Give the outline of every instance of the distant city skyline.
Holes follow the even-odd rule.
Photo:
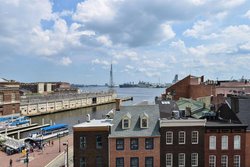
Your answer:
[[[22,82],[57,81],[64,81],[77,84],[102,84],[109,83],[111,61],[113,65],[113,79],[115,84],[143,81],[155,83],[171,83],[177,73],[180,79],[190,74],[198,76],[204,75],[206,79],[222,80],[246,78],[250,79],[250,1],[244,0],[184,0],[180,2],[172,0],[157,0],[153,1],[143,0],[89,0],[85,1],[77,0],[1,0],[0,7],[0,78],[12,79]]]

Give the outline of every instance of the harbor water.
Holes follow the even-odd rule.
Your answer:
[[[91,119],[99,119],[104,118],[105,114],[115,107],[115,103],[111,104],[113,103],[110,104],[102,105],[94,107],[89,107],[85,108],[77,109],[61,112],[51,114],[32,117],[31,118],[32,123],[36,123],[40,124],[45,123],[50,123],[55,124],[64,123],[69,125],[70,132],[72,132],[72,126],[79,123],[86,121],[86,115],[90,113]],[[121,97],[129,97],[129,96],[133,97],[133,101],[127,101],[122,103],[122,105],[128,106],[129,105],[134,105],[143,102],[147,101],[150,104],[154,104],[154,102],[155,96],[159,96],[163,93],[165,89],[163,88],[114,88],[117,94],[118,98]],[[104,87],[85,87],[81,88],[83,92],[91,92],[106,91],[110,88]],[[25,132],[21,134],[21,138],[28,136],[29,132]]]

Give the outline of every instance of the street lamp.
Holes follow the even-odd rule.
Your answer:
[[[69,163],[68,150],[68,141],[66,142],[64,142],[63,145],[66,146],[66,150],[67,162],[67,167],[69,167]]]
[[[61,136],[59,132],[57,135],[57,138],[59,138],[59,152],[61,152],[61,149],[60,144],[61,146],[60,138]]]

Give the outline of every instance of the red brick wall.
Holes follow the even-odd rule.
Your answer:
[[[139,159],[139,166],[145,166],[145,157],[153,157],[154,159],[154,167],[160,167],[160,137],[154,137],[154,149],[150,150],[146,150],[145,147],[145,138],[143,137],[139,138],[138,137],[139,143],[139,149],[137,150],[130,150],[130,138],[124,138],[124,150],[116,150],[116,138],[110,138],[109,141],[110,149],[109,147],[110,153],[110,167],[115,167],[116,165],[116,158],[119,157],[124,157],[124,166],[130,166],[130,157],[138,157]]]
[[[233,161],[234,155],[240,155],[241,159],[241,166],[244,167],[245,167],[245,141],[246,143],[245,137],[245,133],[224,133],[220,132],[222,133],[206,133],[205,136],[205,149],[204,147],[205,153],[205,157],[204,161],[205,163],[205,167],[209,167],[209,155],[215,155],[216,157],[216,166],[221,166],[221,155],[227,155],[228,157],[228,167],[233,167]],[[234,135],[240,135],[241,137],[241,149],[239,150],[234,150]],[[228,150],[221,150],[221,136],[224,136],[222,135],[227,135],[228,137]],[[216,136],[216,150],[209,150],[209,136],[213,136],[212,135]]]
[[[171,94],[172,92],[176,92],[175,93],[173,96],[173,100],[177,100],[181,97],[184,97],[189,98],[189,92],[190,80],[190,76],[187,76],[187,77],[182,80],[181,80],[175,84],[170,87],[166,89],[166,94],[170,93]]]
[[[19,113],[20,111],[20,96],[18,88],[17,90],[2,90],[0,93],[3,94],[3,103],[5,103],[1,105],[0,115],[7,115],[15,113]],[[11,94],[14,93],[15,95],[15,102],[12,102],[11,99]]]
[[[248,132],[250,131],[246,132],[246,140],[245,155],[246,159],[245,163],[246,167],[249,167],[250,165],[250,132]]]
[[[189,98],[191,98],[195,99],[199,97],[202,97],[214,95],[214,87],[211,85],[205,85],[201,84],[203,85],[191,85],[189,88]]]

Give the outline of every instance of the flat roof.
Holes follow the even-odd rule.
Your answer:
[[[98,120],[92,119],[94,120],[90,120],[89,122],[84,122],[73,126],[73,128],[80,128],[95,127],[103,127],[110,126],[114,125],[112,123],[112,119],[96,119]]]
[[[161,119],[160,122],[160,127],[181,127],[186,126],[184,127],[197,126],[205,126],[207,121],[206,119],[196,119],[190,118],[180,119],[182,118],[178,119],[174,119],[174,118],[172,119]]]

